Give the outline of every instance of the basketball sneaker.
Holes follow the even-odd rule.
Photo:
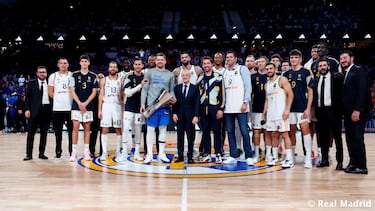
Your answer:
[[[169,163],[170,161],[167,157],[165,153],[161,153],[163,154],[159,154],[158,159],[159,157],[159,161],[166,163]]]
[[[153,155],[151,154],[147,154],[145,159],[144,160],[144,164],[150,164],[151,163],[153,159]]]
[[[204,156],[202,162],[207,162],[205,163],[210,162],[211,162],[211,155],[207,154],[205,155]]]
[[[134,155],[134,159],[138,161],[143,161],[143,157],[141,157],[139,152],[135,152]]]
[[[88,152],[84,152],[83,157],[83,159],[87,161],[91,160],[90,153]]]
[[[293,161],[291,160],[284,160],[282,163],[282,168],[292,168],[294,165]]]
[[[237,159],[236,159],[232,157],[228,157],[227,159],[223,161],[223,164],[232,164],[237,163]]]
[[[76,152],[72,152],[72,153],[69,160],[71,162],[75,162],[77,159],[77,153]]]
[[[102,153],[101,157],[100,158],[101,161],[104,161],[108,159],[108,153]]]
[[[222,157],[220,153],[219,152],[216,156],[216,164],[222,164],[223,160],[222,161]]]
[[[246,161],[247,165],[252,166],[253,166],[255,162],[255,158],[247,158]]]

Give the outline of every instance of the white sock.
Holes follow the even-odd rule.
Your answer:
[[[287,149],[285,150],[286,154],[286,158],[284,159],[289,160],[290,160],[294,162],[292,154],[292,149]]]
[[[321,156],[322,154],[321,153],[321,147],[318,147],[318,156],[322,157]]]
[[[278,159],[278,147],[272,147],[272,155],[274,159]]]
[[[116,135],[117,146],[116,149],[116,153],[120,152],[122,141],[122,135]]]
[[[107,151],[107,146],[108,138],[107,134],[101,134],[102,148],[103,155],[104,153],[108,154]]]
[[[312,142],[311,135],[309,134],[307,134],[303,136],[305,145],[306,153],[306,159],[311,159],[312,146]]]
[[[76,154],[77,150],[77,144],[72,144],[72,152],[75,152]]]
[[[260,147],[261,146],[257,145],[254,147],[255,153],[255,158],[258,159],[259,157],[259,151]]]
[[[271,156],[271,154],[272,146],[266,146],[266,158]]]
[[[84,152],[88,153],[89,151],[89,144],[84,144]]]
[[[155,127],[147,126],[147,133],[146,137],[147,147],[147,153],[148,155],[152,155],[153,153],[153,144],[155,140]]]

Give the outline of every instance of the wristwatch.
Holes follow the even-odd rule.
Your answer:
[[[248,103],[249,102],[244,102],[242,103],[247,105]]]

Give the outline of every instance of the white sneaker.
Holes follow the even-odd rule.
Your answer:
[[[222,162],[222,157],[220,153],[219,152],[216,156],[216,164],[222,164],[223,160]]]
[[[237,159],[236,159],[232,157],[228,157],[227,159],[222,162],[225,164],[232,164],[237,163]]]
[[[147,154],[145,159],[144,160],[144,164],[150,164],[151,163],[153,159],[153,155],[151,154]]]
[[[282,163],[282,168],[292,168],[294,165],[293,161],[291,160],[284,160]]]
[[[138,153],[134,153],[134,159],[138,161],[143,161],[143,157],[141,157],[139,151]]]
[[[273,158],[271,159],[273,160],[269,160],[267,163],[268,166],[275,166],[277,162],[277,159]]]
[[[211,155],[207,155],[203,158],[202,162],[211,162]]]
[[[307,158],[307,160],[305,156],[305,158],[304,167],[307,168],[311,169],[313,165],[312,164],[312,159],[310,158],[311,159]]]
[[[256,158],[247,158],[246,161],[247,165],[252,166],[254,165]]]
[[[83,159],[87,161],[91,160],[91,157],[89,152],[84,152],[83,157]]]
[[[116,158],[117,161],[120,162],[126,161],[128,154],[124,152],[122,153],[120,153],[122,154],[117,157]]]
[[[100,158],[101,161],[104,161],[108,159],[108,153],[102,153],[101,157]]]
[[[71,156],[69,160],[71,162],[75,162],[77,159],[77,153],[76,152],[72,152]]]
[[[161,162],[169,163],[170,161],[167,157],[165,153],[161,154],[160,153],[158,157]]]
[[[268,166],[269,161],[270,162],[272,162],[273,158],[272,156],[266,156],[265,160]]]

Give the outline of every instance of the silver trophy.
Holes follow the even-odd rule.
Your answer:
[[[160,94],[159,96],[152,105],[148,106],[143,113],[143,115],[146,119],[150,117],[156,110],[162,106],[166,105],[173,96],[167,91],[164,89],[162,89]]]

